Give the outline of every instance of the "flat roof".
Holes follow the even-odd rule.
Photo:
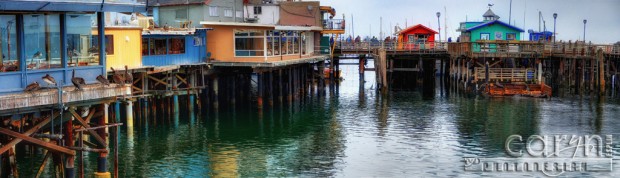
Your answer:
[[[146,5],[143,0],[139,0],[135,1],[129,0],[104,1],[100,0],[2,0],[0,3],[0,11],[22,11],[45,12],[55,11],[68,12],[142,12],[146,12]]]
[[[260,27],[275,28],[275,25],[271,25],[254,23],[248,23],[230,22],[219,22],[205,21],[201,21],[200,24],[202,25],[206,25],[225,26],[239,26],[256,27]]]
[[[316,26],[275,26],[275,30],[282,30],[299,31],[321,31],[324,30],[320,27]]]

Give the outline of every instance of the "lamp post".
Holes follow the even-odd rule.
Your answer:
[[[556,40],[556,25],[557,13],[555,13],[553,14],[554,22],[554,33],[553,31],[554,44],[555,46]]]
[[[587,20],[585,19],[583,21],[584,25],[583,38],[585,44],[586,27]]]
[[[438,19],[438,28],[439,34],[438,32],[439,38],[439,42],[441,42],[441,31],[440,22],[440,18],[439,18],[441,14],[439,13],[441,12],[437,12],[436,15]]]

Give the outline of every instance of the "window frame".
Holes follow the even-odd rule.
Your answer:
[[[229,8],[225,8],[227,9],[224,9],[224,17],[228,17],[230,18],[234,17],[233,10]]]
[[[219,14],[219,10],[218,6],[208,6],[209,8],[209,16],[212,17],[217,17],[221,16]]]
[[[506,33],[506,40],[516,40],[516,33]],[[511,39],[509,39],[509,37],[511,34],[513,38]]]
[[[262,15],[262,6],[254,6],[253,11],[255,15]]]
[[[267,55],[267,48],[266,44],[267,40],[266,36],[267,34],[267,30],[255,29],[244,29],[240,30],[238,29],[234,29],[233,32],[233,53],[235,58],[240,57],[266,57]],[[260,39],[262,42],[262,49],[258,50],[238,50],[237,48],[237,39]],[[237,55],[237,51],[246,51],[250,52],[255,51],[259,51],[263,53],[260,55],[247,55],[249,56]],[[240,32],[241,31],[247,31],[245,32],[247,36],[237,36],[238,32]],[[257,33],[261,34],[260,36],[254,35],[251,34],[253,33]]]

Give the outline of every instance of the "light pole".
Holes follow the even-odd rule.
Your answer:
[[[586,25],[587,21],[585,18],[583,21],[584,25],[584,29],[583,36],[584,44],[585,42],[586,29]]]
[[[556,40],[556,25],[557,13],[555,13],[553,14],[554,22],[554,33],[553,31],[554,44],[555,46]]]
[[[438,19],[438,28],[439,34],[438,32],[439,38],[439,42],[441,42],[441,31],[440,22],[440,18],[439,18],[441,14],[439,13],[441,12],[437,12],[436,15]]]

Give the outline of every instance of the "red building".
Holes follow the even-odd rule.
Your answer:
[[[399,41],[398,48],[401,49],[413,50],[422,49],[429,49],[434,47],[435,38],[435,34],[439,34],[437,32],[423,25],[420,24],[413,26],[398,32],[398,43]]]

